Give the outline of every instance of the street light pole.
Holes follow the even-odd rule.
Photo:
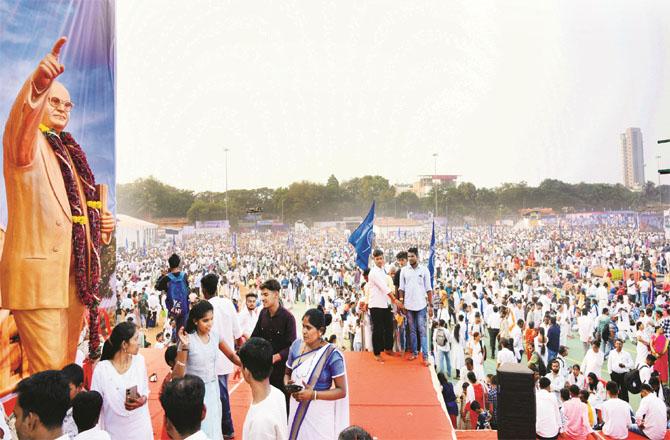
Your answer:
[[[659,202],[659,207],[662,207],[662,200],[661,181],[661,175],[659,171],[658,176],[658,182]],[[660,170],[660,163],[661,157],[662,156],[658,155],[656,156],[657,162],[657,169]]]
[[[435,202],[435,206],[434,217],[437,217],[438,211],[438,203],[437,190],[437,186],[435,182],[435,178],[437,177],[437,158],[438,154],[437,153],[433,153],[434,163],[434,168],[433,183],[433,187]]]
[[[658,166],[659,192],[659,196],[662,207],[662,192],[660,186],[661,175],[670,173],[670,170],[666,169],[661,169],[660,166],[660,160]],[[662,139],[657,141],[657,144],[661,144],[670,143],[670,139]],[[660,155],[656,157],[660,159]]]
[[[228,213],[228,154],[229,150],[230,149],[226,148],[224,149],[225,155],[225,218],[227,222],[229,220]]]

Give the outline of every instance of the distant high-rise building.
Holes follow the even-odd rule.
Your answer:
[[[639,189],[643,187],[645,183],[644,168],[643,140],[640,128],[628,128],[624,133],[620,134],[623,168],[624,185],[631,189]]]

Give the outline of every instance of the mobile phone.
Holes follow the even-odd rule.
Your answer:
[[[131,387],[126,389],[126,403],[128,403],[134,400],[136,400],[140,397],[137,389],[137,385],[135,385]]]
[[[283,388],[290,394],[292,394],[300,391],[304,388],[300,385],[296,384],[288,384]]]

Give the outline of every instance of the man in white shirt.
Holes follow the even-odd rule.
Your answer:
[[[568,356],[568,350],[567,346],[562,345],[559,347],[559,351],[555,359],[559,362],[559,372],[565,380],[570,373],[570,369],[567,358]]]
[[[288,440],[288,427],[286,415],[286,403],[283,393],[275,387],[270,385],[269,378],[272,367],[273,348],[268,341],[255,337],[246,342],[239,351],[239,355],[242,365],[242,375],[251,388],[252,396],[252,402],[246,416],[243,428],[243,439]]]
[[[556,439],[562,426],[559,404],[554,394],[550,392],[551,388],[551,381],[546,377],[541,377],[539,380],[540,389],[536,392],[536,433],[539,439]]]
[[[612,439],[619,440],[627,439],[629,434],[628,427],[632,410],[628,402],[618,398],[618,393],[619,387],[614,381],[609,381],[606,386],[608,398],[601,406],[602,419],[604,423],[602,429],[603,433]],[[609,353],[611,357],[613,352]]]
[[[648,354],[645,360],[645,362],[637,366],[638,370],[639,370],[640,380],[642,384],[648,384],[652,374],[653,370],[653,366],[656,360],[655,356],[651,354]]]
[[[630,431],[647,437],[652,440],[664,440],[667,428],[667,416],[665,403],[654,394],[651,388],[648,384],[643,384],[640,394],[642,398],[638,409],[635,415],[636,424],[631,425],[629,429]]]
[[[499,368],[502,364],[509,363],[517,363],[516,357],[512,351],[508,349],[509,339],[501,339],[500,344],[501,344],[501,348],[498,353],[496,357],[497,364],[496,365],[496,369]]]
[[[492,311],[486,315],[486,324],[487,324],[490,342],[491,356],[495,356],[496,354],[497,337],[499,333],[500,329],[501,319],[498,307],[493,305]]]
[[[522,330],[524,323],[523,319],[519,319],[516,325],[514,325],[510,332],[510,337],[513,341],[513,348],[514,352],[517,362],[521,361],[523,354],[523,343]]]
[[[577,319],[578,331],[580,339],[584,348],[584,352],[587,352],[589,350],[589,346],[593,338],[594,327],[594,323],[592,319],[588,316],[587,310],[583,309],[581,313],[581,316]]]
[[[581,370],[586,377],[591,373],[595,373],[598,378],[602,375],[601,371],[604,363],[604,355],[600,348],[600,342],[597,340],[591,344],[591,348],[587,351],[584,358],[582,362]]]
[[[555,396],[557,402],[560,402],[560,390],[564,387],[565,383],[565,377],[561,374],[559,362],[555,359],[550,362],[550,372],[545,375],[551,382],[551,391]]]
[[[17,397],[14,412],[16,418],[15,427],[19,440],[39,439],[58,440],[69,440],[69,435],[62,433],[62,426],[65,415],[70,405],[69,390],[68,384],[60,371],[48,370],[33,375],[19,382],[16,388]]]
[[[599,305],[600,308],[602,309],[607,306],[608,294],[609,294],[608,289],[608,285],[607,283],[603,283],[603,285],[599,285],[599,283],[596,283],[597,288],[596,289],[596,295]]]
[[[208,274],[201,278],[201,289],[204,296],[212,305],[214,310],[213,315],[213,330],[220,338],[224,340],[229,347],[235,347],[235,342],[239,345],[243,344],[243,339],[236,311],[230,299],[217,296],[219,277],[214,274]],[[222,405],[222,431],[225,439],[234,437],[234,430],[230,408],[228,389],[228,375],[234,372],[234,367],[232,363],[223,353],[218,351],[215,369],[218,377],[220,393],[220,398]]]
[[[370,313],[370,317],[372,324],[372,341],[374,357],[377,361],[382,362],[381,353],[383,350],[388,356],[393,356],[393,315],[389,305],[392,303],[400,307],[403,306],[395,299],[393,286],[389,284],[389,278],[384,269],[384,253],[379,249],[374,249],[373,254],[374,263],[368,275],[369,299],[367,306]]]
[[[482,321],[481,315],[478,309],[473,309],[475,310],[474,315],[474,319],[470,323],[469,328],[470,334],[469,339],[473,339],[475,333],[478,333],[481,337],[483,344],[484,336],[484,324]]]
[[[627,351],[623,350],[623,341],[620,339],[616,339],[614,343],[615,350],[610,351],[608,359],[608,371],[610,374],[612,381],[616,383],[620,391],[619,394],[619,398],[627,403],[629,400],[628,392],[624,380],[625,374],[633,368],[634,364],[632,357]]]
[[[209,440],[205,434],[200,430],[202,421],[206,413],[206,409],[204,404],[205,390],[204,382],[199,377],[188,374],[181,378],[175,378],[167,384],[160,396],[160,401],[165,413],[166,429],[169,437],[174,440]]]
[[[257,294],[254,292],[250,292],[246,294],[245,301],[245,305],[241,307],[238,315],[238,319],[242,334],[247,340],[253,331],[257,323],[260,310],[257,307]]]
[[[413,353],[407,360],[412,360],[416,358],[418,354],[418,343],[420,343],[423,356],[423,362],[424,366],[428,366],[428,346],[427,335],[426,312],[429,318],[432,318],[433,311],[432,307],[427,307],[428,304],[432,304],[432,290],[430,274],[427,268],[418,264],[418,250],[415,246],[408,250],[408,258],[409,264],[401,269],[400,280],[399,293],[404,303],[403,307],[407,312],[408,324],[410,328],[409,342]]]
[[[651,284],[644,275],[639,283],[640,300],[643,307],[645,307],[650,301],[649,293],[651,288]]]
[[[120,305],[121,309],[125,311],[127,314],[131,312],[134,308],[133,299],[132,301],[131,295],[132,294],[128,293],[125,298],[123,298]]]

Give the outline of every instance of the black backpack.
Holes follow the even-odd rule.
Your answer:
[[[601,333],[601,336],[602,340],[606,342],[609,341],[610,337],[610,323],[606,324]]]
[[[624,374],[624,383],[629,393],[635,394],[639,394],[641,390],[642,381],[641,382],[639,369],[634,369]]]

